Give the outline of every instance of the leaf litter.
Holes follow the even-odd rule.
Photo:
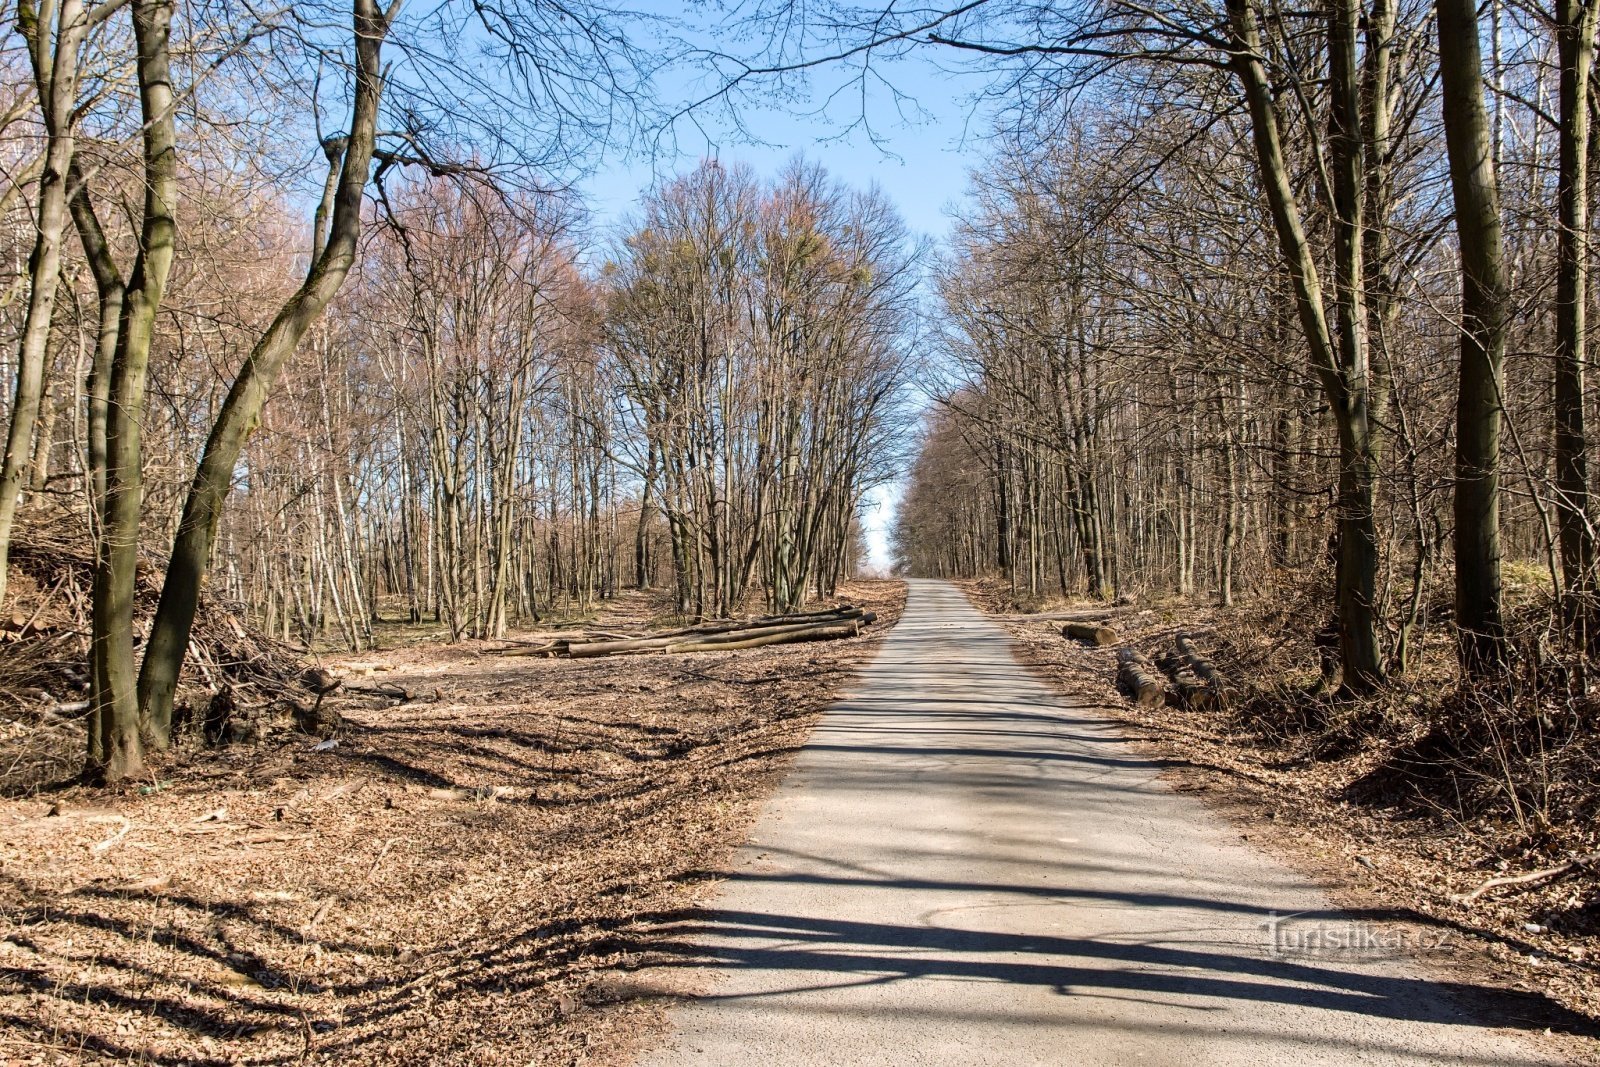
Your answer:
[[[905,602],[901,582],[853,582],[840,592],[881,619],[863,639],[685,656],[649,655],[578,661],[497,658],[489,641],[363,654],[345,666],[435,699],[400,702],[334,694],[344,723],[335,746],[292,734],[208,752],[121,792],[67,787],[45,798],[0,799],[0,1061],[37,1064],[586,1063],[612,1060],[661,1017],[660,1005],[616,979],[648,961],[653,929],[710,894],[720,867],[822,710],[872,654]],[[645,602],[623,599],[596,625],[628,629]]]

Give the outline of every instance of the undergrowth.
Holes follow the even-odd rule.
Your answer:
[[[69,515],[31,519],[16,528],[10,550],[10,578],[0,626],[0,796],[26,795],[73,781],[82,769],[86,747],[90,594],[94,565],[82,533]],[[281,702],[289,683],[306,665],[299,651],[270,638],[245,621],[244,614],[209,594],[203,594],[179,688],[175,724],[197,723],[212,697],[225,691],[237,705],[266,707]],[[142,641],[159,598],[161,569],[141,560],[135,583],[135,641]],[[199,730],[188,730],[180,742],[198,741]]]

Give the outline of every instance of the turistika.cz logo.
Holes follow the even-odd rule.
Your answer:
[[[1447,930],[1430,931],[1332,919],[1320,913],[1304,912],[1280,916],[1270,911],[1268,917],[1257,927],[1267,932],[1266,951],[1270,956],[1300,956],[1350,958],[1389,958],[1444,949],[1450,941],[1451,932]]]

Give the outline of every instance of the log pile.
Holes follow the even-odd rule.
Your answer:
[[[1164,652],[1157,655],[1155,663],[1171,681],[1175,706],[1193,710],[1211,710],[1217,707],[1215,693],[1187,667],[1180,656],[1169,652]]]
[[[683,653],[736,650],[802,642],[854,637],[877,619],[875,613],[847,604],[825,610],[765,616],[746,620],[714,620],[663,633],[635,635],[605,634],[579,634],[502,650],[501,655],[578,659],[647,652]]]
[[[1178,705],[1191,710],[1212,710],[1225,706],[1227,697],[1226,681],[1209,659],[1200,654],[1187,634],[1178,634],[1175,639],[1176,652],[1163,653],[1157,657],[1156,663],[1172,682]]]
[[[89,686],[87,663],[91,585],[95,566],[76,526],[51,517],[36,517],[19,525],[10,549],[11,579],[6,611],[0,619],[0,718],[33,723],[43,712],[72,713],[88,708],[83,701]],[[299,652],[245,622],[236,607],[209,594],[202,597],[184,664],[180,698],[200,712],[210,698],[230,689],[245,703],[276,698],[284,692],[305,663]],[[162,572],[157,560],[142,558],[136,571],[135,633],[143,638],[161,591]]]
[[[1224,678],[1211,662],[1197,651],[1188,634],[1178,634],[1175,639],[1175,645],[1185,665],[1197,676],[1204,681],[1217,692],[1219,696],[1224,695],[1226,687]]]
[[[1118,651],[1118,685],[1122,692],[1141,707],[1156,707],[1163,703],[1166,697],[1166,685],[1164,680],[1153,672],[1152,664],[1134,648],[1124,648]]]

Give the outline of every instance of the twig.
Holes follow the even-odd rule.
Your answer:
[[[392,838],[386,840],[372,864],[366,876],[366,881],[369,883],[374,879],[382,863],[397,839]]]
[[[1591,853],[1560,865],[1535,871],[1522,875],[1490,879],[1468,894],[1454,898],[1459,902],[1464,903],[1472,902],[1491,889],[1509,886],[1524,886],[1550,879],[1564,877],[1587,869],[1600,860],[1600,853]]]
[[[330,898],[323,901],[304,928],[302,939],[307,940],[329,911],[334,900]]]
[[[57,592],[61,591],[67,580],[67,575],[63,574],[46,592],[34,612],[16,631],[19,636],[26,635],[29,630],[38,620]]]
[[[121,828],[107,839],[91,846],[93,852],[100,853],[108,850],[124,838],[131,831],[132,823],[124,817],[117,816],[113,817],[121,822]]]

